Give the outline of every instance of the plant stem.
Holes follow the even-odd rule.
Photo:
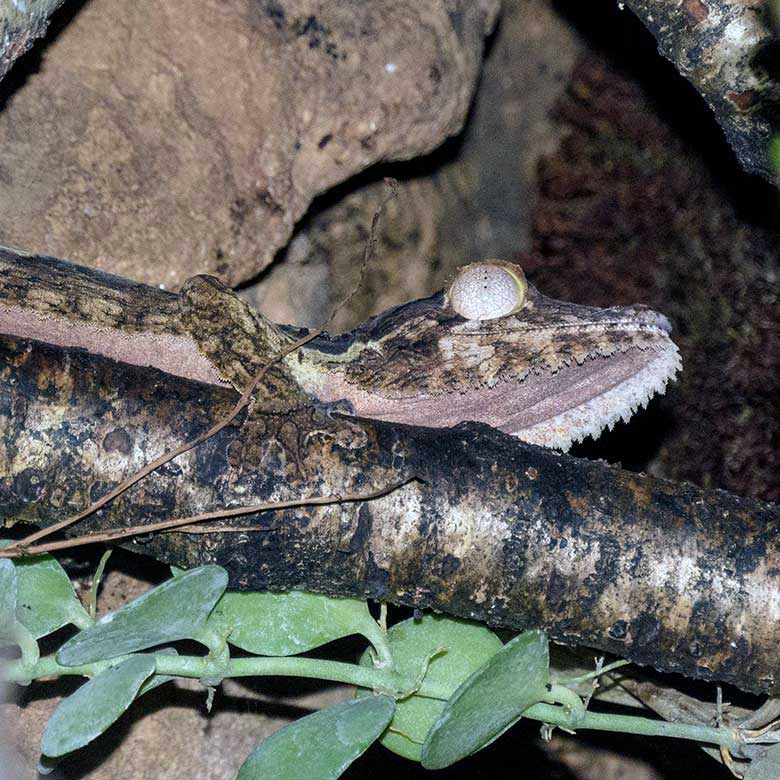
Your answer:
[[[676,723],[635,716],[592,712],[588,711],[581,720],[571,717],[559,706],[539,703],[534,705],[524,712],[522,717],[550,723],[573,731],[577,729],[587,729],[686,739],[716,745],[724,745],[733,750],[740,742],[736,733],[729,729],[681,723]]]
[[[370,689],[398,693],[411,686],[415,682],[407,680],[392,670],[359,666],[355,664],[312,658],[290,657],[252,657],[231,659],[223,665],[212,663],[207,657],[191,656],[172,656],[155,655],[156,674],[207,679],[217,674],[227,677],[264,676],[298,676],[346,683]],[[3,665],[0,678],[10,681],[20,681],[52,675],[75,675],[92,677],[108,666],[118,664],[125,656],[81,666],[64,666],[57,663],[55,655],[50,655],[40,659],[34,666],[25,668],[18,660]],[[429,697],[446,699],[451,693],[435,691],[424,691]]]
[[[206,679],[216,672],[225,677],[266,676],[292,676],[313,678],[345,683],[390,694],[400,694],[414,683],[390,669],[365,667],[348,663],[313,658],[289,657],[252,657],[232,659],[218,669],[207,657],[159,655],[155,656],[157,674]],[[578,711],[558,705],[538,703],[523,712],[522,717],[537,720],[571,730],[588,729],[687,739],[734,749],[740,742],[738,734],[730,729],[669,722],[636,716]],[[2,677],[10,681],[22,681],[50,675],[78,675],[92,677],[110,665],[118,663],[121,658],[73,667],[59,665],[53,655],[39,659],[33,668],[25,667],[17,660],[5,665]],[[415,695],[446,701],[454,691],[424,683]]]
[[[559,684],[551,684],[549,691],[549,695],[546,703],[562,705],[567,712],[570,722],[578,724],[582,724],[586,711],[582,700],[576,692],[569,688]]]
[[[364,625],[360,627],[361,634],[370,642],[376,652],[379,668],[393,669],[393,659],[386,631],[381,624],[376,622],[369,616]]]
[[[572,686],[601,676],[620,667],[630,664],[630,661],[622,659],[609,664],[606,666],[576,677],[566,677],[556,680],[560,685]]]

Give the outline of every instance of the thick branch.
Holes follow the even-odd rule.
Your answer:
[[[523,444],[484,426],[470,424],[447,430],[433,430],[325,416],[308,407],[286,414],[251,415],[149,477],[73,530],[79,533],[263,501],[364,492],[414,475],[422,479],[376,501],[337,506],[299,508],[240,519],[265,527],[266,531],[208,535],[164,534],[135,547],[180,565],[217,562],[227,567],[235,587],[308,590],[365,596],[440,610],[508,627],[542,626],[557,639],[594,646],[664,670],[731,682],[747,690],[777,690],[775,675],[780,660],[777,606],[780,601],[780,543],[776,508],[722,493],[652,479]],[[231,408],[236,396],[230,391],[72,350],[6,337],[0,355],[0,512],[46,525],[83,506],[162,451],[201,432]]]
[[[777,79],[776,64],[777,42],[773,34],[768,2],[731,0],[626,0],[626,5],[632,9],[656,38],[660,50],[701,94],[714,113],[741,164],[750,172],[757,173],[777,184],[777,173],[770,162],[770,138],[780,131],[780,83]]]

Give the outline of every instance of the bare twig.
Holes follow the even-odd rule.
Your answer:
[[[205,535],[217,533],[267,532],[277,529],[278,525],[262,525],[256,524],[252,525],[232,526],[217,524],[208,525],[196,524],[163,530],[159,533],[174,533],[201,534]]]
[[[386,495],[413,481],[420,481],[415,477],[411,477],[369,492],[330,496],[317,496],[231,508],[153,523],[111,529],[101,532],[59,541],[33,545],[21,549],[9,547],[0,550],[0,557],[16,557],[66,549],[93,543],[106,542],[175,529],[185,532],[204,533],[250,530],[245,527],[240,529],[216,526],[208,530],[199,528],[191,532],[187,527],[203,521],[226,518],[240,515],[293,508],[303,506],[312,506],[369,501]],[[257,530],[270,530],[261,526]]]
[[[387,204],[397,196],[398,181],[386,176],[383,182],[390,188],[390,192],[383,198],[373,215],[368,239],[366,244],[358,278],[351,291],[332,311],[321,327],[323,330],[336,316],[352,299],[362,286],[366,271],[375,248],[377,228],[382,215]]]

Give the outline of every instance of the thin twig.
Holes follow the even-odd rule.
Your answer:
[[[212,534],[217,533],[265,532],[269,532],[277,529],[279,525],[261,525],[257,524],[242,526],[229,526],[217,524],[209,525],[193,524],[161,531],[160,533]]]
[[[373,217],[358,280],[352,290],[333,310],[323,325],[290,344],[281,351],[264,365],[240,397],[229,414],[202,434],[155,459],[85,509],[59,522],[35,532],[13,543],[2,551],[2,557],[12,557],[12,555],[32,554],[34,543],[41,539],[76,523],[98,510],[164,464],[206,441],[231,423],[251,400],[252,394],[271,368],[293,352],[322,334],[326,325],[333,320],[337,313],[350,302],[362,285],[366,270],[375,247],[377,227],[386,204],[397,195],[397,181],[388,177],[384,180],[391,191],[381,202]],[[37,545],[34,549],[38,550],[42,545]]]
[[[323,329],[334,320],[336,316],[352,299],[362,286],[366,271],[375,248],[377,228],[382,215],[387,204],[398,195],[398,181],[390,177],[385,177],[384,182],[391,190],[384,197],[375,211],[372,220],[369,235],[365,248],[358,279],[350,292],[332,311],[320,328]]]
[[[413,481],[420,481],[416,476],[390,484],[371,492],[329,496],[317,496],[274,502],[269,502],[208,512],[182,518],[172,519],[155,523],[109,529],[101,532],[68,539],[31,546],[21,550],[15,550],[8,547],[0,551],[0,557],[17,557],[23,555],[32,555],[75,547],[93,543],[114,541],[121,539],[179,528],[203,521],[219,519],[247,514],[286,509],[304,506],[315,506],[373,500],[388,494]]]

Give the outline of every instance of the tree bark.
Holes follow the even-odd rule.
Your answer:
[[[215,562],[227,567],[233,588],[294,589],[362,596],[441,611],[514,629],[538,626],[565,643],[590,645],[666,671],[729,682],[749,691],[777,692],[776,670],[780,667],[780,512],[772,505],[638,475],[527,445],[480,424],[435,430],[327,415],[305,406],[282,415],[252,413],[161,469],[73,529],[77,534],[230,507],[318,495],[362,494],[407,478],[420,479],[377,500],[263,513],[229,521],[232,526],[259,524],[264,530],[215,534],[165,533],[134,543],[133,548],[184,566]],[[198,434],[227,413],[235,398],[233,391],[71,349],[5,336],[0,343],[0,510],[7,521],[24,519],[44,526],[76,512],[161,453]],[[123,287],[125,296],[147,289]]]
[[[660,51],[699,92],[713,111],[740,163],[749,172],[759,174],[774,184],[778,184],[778,173],[770,160],[770,139],[780,131],[780,86],[776,64],[778,43],[772,24],[769,3],[758,0],[626,0],[626,4],[655,36]]]

